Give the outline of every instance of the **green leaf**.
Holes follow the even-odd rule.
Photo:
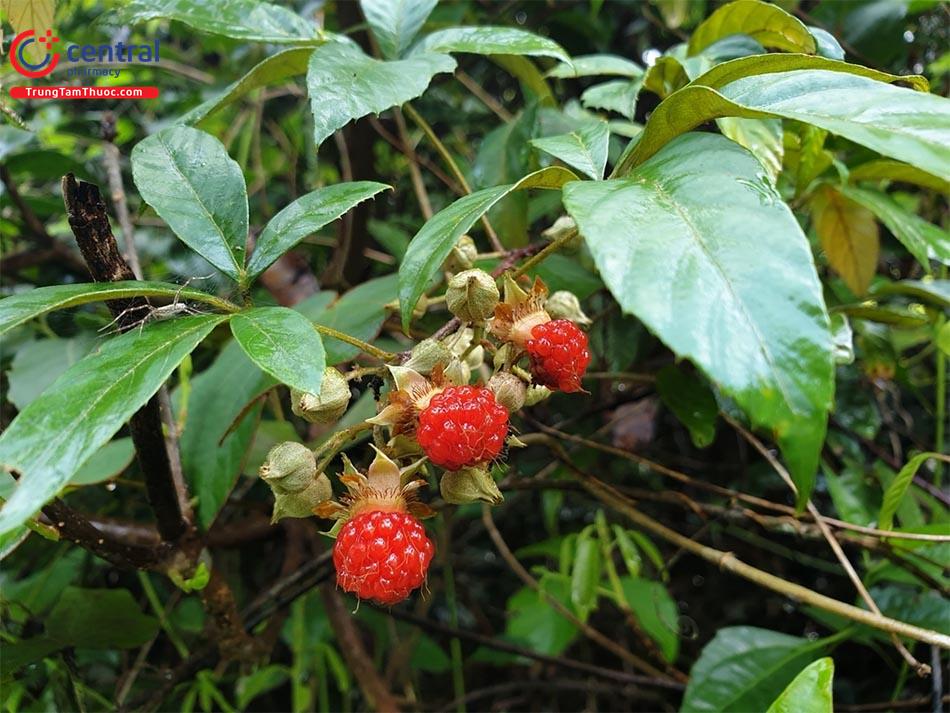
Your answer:
[[[939,457],[938,453],[926,452],[915,455],[904,465],[886,489],[884,493],[878,522],[881,529],[888,530],[893,529],[894,517],[918,470],[926,461],[932,458]]]
[[[504,197],[514,191],[532,188],[559,189],[568,182],[578,180],[574,173],[562,168],[549,167],[528,175],[516,183],[484,189],[463,197],[459,199],[429,219],[411,241],[399,270],[399,298],[403,329],[407,332],[413,309],[455,244],[483,214]]]
[[[626,602],[636,617],[637,621],[642,628],[658,645],[666,660],[672,663],[676,660],[679,650],[679,611],[675,602],[670,595],[667,589],[662,583],[637,577],[623,577],[620,581]]]
[[[938,330],[935,339],[935,344],[945,355],[950,356],[950,322],[947,322]]]
[[[215,296],[193,289],[169,283],[141,281],[120,281],[114,282],[69,284],[35,288],[27,292],[19,293],[0,300],[0,335],[25,322],[48,312],[94,302],[124,299],[135,296],[177,298],[181,301],[191,300],[210,304],[223,309],[226,303]]]
[[[585,122],[583,126],[567,134],[530,140],[532,145],[550,154],[595,180],[603,178],[606,165],[609,139],[609,130],[606,121],[595,121]]]
[[[481,27],[463,27],[447,28],[427,35],[413,48],[412,55],[422,52],[453,53],[472,53],[484,55],[512,55],[545,56],[556,58],[570,66],[571,60],[568,54],[558,43],[527,31],[508,27],[483,26]]]
[[[207,259],[214,266],[237,281],[243,280],[244,251],[248,232],[248,201],[243,174],[239,165],[229,157],[225,148],[215,137],[196,129],[183,126],[173,126],[148,137],[134,147],[131,157],[133,178],[143,198],[169,226],[183,242]]]
[[[323,41],[321,32],[316,25],[285,8],[258,0],[229,0],[223,3],[210,3],[203,0],[132,0],[108,16],[111,24],[134,24],[156,19],[165,19],[181,22],[199,31],[241,40],[279,44],[310,44]]]
[[[584,108],[593,108],[616,112],[631,120],[634,119],[637,101],[643,80],[638,78],[631,81],[625,80],[615,80],[595,85],[585,90],[580,98]]]
[[[718,40],[731,35],[740,34],[749,35],[765,47],[793,52],[815,53],[817,49],[815,39],[803,23],[776,5],[755,0],[736,0],[720,7],[698,26],[691,36],[688,45],[688,54],[695,55]]]
[[[230,324],[233,335],[244,351],[261,369],[279,381],[291,387],[307,393],[319,394],[325,366],[325,354],[321,338],[309,320],[298,312],[285,307],[257,307],[233,315]]]
[[[950,103],[942,97],[892,86],[886,82],[907,81],[924,90],[927,83],[916,77],[898,77],[858,66],[814,56],[777,54],[742,58],[719,64],[663,101],[651,115],[637,144],[628,148],[614,172],[621,175],[653,154],[674,137],[712,119],[727,116],[750,118],[786,118],[801,121],[835,133],[888,156],[908,162],[941,177],[950,176]]]
[[[45,620],[46,634],[64,646],[100,649],[131,648],[143,645],[155,636],[159,627],[158,620],[143,613],[129,591],[124,589],[89,589],[77,587],[68,587]]]
[[[755,627],[723,627],[704,649],[690,672],[690,678],[681,709],[683,713],[698,711],[746,711],[765,710],[804,666],[815,658],[826,645],[824,640],[813,641]]]
[[[231,84],[219,93],[195,107],[179,118],[177,123],[199,125],[207,118],[238,100],[255,89],[281,82],[293,77],[305,74],[309,58],[313,51],[311,47],[285,49],[270,56],[255,66],[242,77]]]
[[[833,694],[832,689],[834,669],[833,658],[825,657],[815,661],[803,669],[769,707],[767,713],[833,713]]]
[[[438,0],[360,0],[361,8],[385,58],[394,59],[400,57],[410,44],[436,5]]]
[[[0,535],[22,524],[59,491],[85,462],[157,391],[177,365],[226,317],[214,315],[202,315],[157,323],[141,331],[133,330],[104,343],[102,347],[71,367],[40,397],[23,410],[0,436],[0,462],[5,467],[21,473],[16,490],[0,512]]]
[[[850,290],[857,296],[864,295],[876,271],[879,252],[879,240],[878,227],[874,216],[870,211],[838,192],[835,188],[826,185],[816,192],[810,202],[813,226],[830,265],[841,277]]]
[[[235,687],[237,698],[236,702],[239,710],[247,710],[249,703],[259,696],[283,684],[290,677],[290,670],[284,665],[271,664],[257,670],[239,679]]]
[[[657,390],[662,401],[683,424],[687,426],[693,444],[698,448],[704,448],[710,445],[715,438],[716,421],[718,413],[718,407],[714,394],[704,382],[691,374],[686,373],[675,366],[669,365],[661,370],[657,376]]]
[[[813,26],[807,26],[810,33],[815,40],[816,46],[816,53],[820,56],[827,58],[841,61],[845,61],[845,52],[835,37],[827,31],[821,28]]]
[[[235,341],[231,341],[221,352],[210,367],[192,379],[192,390],[187,406],[187,416],[180,441],[183,472],[191,492],[198,499],[197,512],[199,524],[206,529],[210,526],[234,485],[252,440],[261,406],[247,406],[276,383],[270,376],[260,371]],[[182,417],[182,396],[180,388],[173,395],[178,419]]]
[[[131,438],[120,438],[109,442],[97,451],[70,479],[69,484],[73,486],[82,486],[100,483],[118,476],[129,466],[133,459],[135,452]]]
[[[929,268],[929,259],[935,259],[950,265],[950,234],[902,207],[886,194],[852,186],[841,186],[837,189],[848,198],[873,213],[925,268]]]
[[[56,605],[44,620],[45,634],[11,644],[5,642],[0,675],[4,680],[24,665],[43,658],[62,648],[121,649],[139,647],[154,638],[159,628],[158,620],[142,613],[129,591],[124,589],[93,589],[67,587]]]
[[[876,159],[862,164],[850,170],[848,178],[850,182],[873,181],[879,181],[883,180],[916,185],[945,194],[950,193],[950,181],[942,179],[908,164],[888,159]]]
[[[804,503],[813,486],[833,390],[833,360],[829,323],[808,243],[792,213],[767,180],[758,161],[735,144],[717,135],[693,134],[677,139],[626,179],[568,184],[564,190],[564,204],[583,234],[605,282],[624,311],[639,318],[678,355],[691,359],[758,424],[774,432],[799,490],[799,503]]]
[[[67,339],[57,338],[49,338],[27,342],[17,349],[7,376],[9,383],[8,398],[20,411],[36,398],[70,366],[88,353],[94,346],[95,340],[90,334],[81,333],[75,337]]]
[[[547,77],[568,78],[575,78],[591,76],[619,76],[633,78],[640,77],[645,73],[642,67],[627,59],[619,56],[606,54],[594,54],[574,57],[571,61],[573,66],[560,63],[547,73]]]
[[[14,153],[34,140],[36,135],[33,132],[24,130],[4,124],[0,126],[0,160],[4,160],[10,155]]]
[[[946,308],[950,308],[950,279],[944,280],[925,279],[923,280],[903,280],[892,282],[881,282],[874,285],[870,291],[873,296],[890,295],[907,295]]]
[[[248,279],[253,280],[283,254],[292,248],[304,238],[337,219],[360,203],[391,187],[381,183],[365,181],[338,184],[313,191],[299,198],[288,205],[270,220],[263,230],[249,259],[247,266]]]
[[[613,524],[611,528],[614,534],[617,546],[628,572],[632,578],[638,578],[642,567],[642,559],[635,543],[633,539],[627,531],[617,524]]]
[[[355,45],[339,43],[328,43],[316,49],[310,59],[307,76],[307,84],[314,121],[314,138],[317,146],[350,121],[372,113],[378,114],[394,106],[400,105],[422,94],[436,74],[455,71],[456,62],[445,54],[420,53],[403,60],[385,62],[368,57]]]
[[[549,605],[547,599],[530,588],[524,587],[514,594],[507,602],[508,619],[506,629],[506,636],[515,641],[521,643],[538,652],[549,655],[560,655],[577,637],[580,633],[571,623]],[[548,575],[542,578],[541,583],[543,590],[570,610],[570,581],[565,577]]]
[[[763,164],[774,185],[782,169],[784,151],[782,122],[776,119],[747,119],[735,117],[725,117],[717,120],[717,124],[724,135],[747,149]]]
[[[576,547],[571,575],[571,601],[583,620],[587,618],[588,614],[596,607],[598,593],[597,589],[602,575],[601,548],[596,536],[590,530],[586,529],[577,537]]]

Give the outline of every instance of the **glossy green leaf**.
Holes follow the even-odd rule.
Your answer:
[[[627,150],[615,170],[615,175],[621,175],[653,154],[674,137],[712,119],[730,116],[749,118],[789,118],[808,123],[840,135],[881,153],[913,164],[938,176],[950,176],[950,103],[942,97],[893,86],[886,82],[906,81],[921,89],[926,89],[926,82],[914,77],[898,77],[858,66],[814,56],[777,54],[741,58],[718,65],[663,101],[651,115],[638,142]]]
[[[253,400],[275,385],[275,381],[250,361],[236,341],[231,341],[221,352],[210,367],[192,379],[184,428],[179,442],[183,472],[192,494],[197,497],[198,523],[207,530],[227,498],[239,474],[251,442],[261,406],[249,406]],[[181,389],[172,394],[177,418],[181,419],[183,407]]]
[[[793,215],[765,177],[761,166],[750,154],[725,138],[708,134],[692,134],[676,140],[625,179],[568,184],[564,189],[564,204],[582,232],[607,286],[624,311],[638,317],[678,355],[689,358],[742,407],[756,425],[768,427],[778,440],[804,503],[813,486],[833,391],[833,362],[829,323],[808,243]],[[701,286],[697,289],[682,290],[683,285]]]
[[[851,186],[841,186],[837,189],[845,196],[874,214],[924,267],[929,268],[929,259],[935,259],[950,265],[950,233],[932,224],[902,207],[888,195],[880,192]]]
[[[410,44],[436,5],[438,0],[360,0],[360,5],[385,59],[395,59],[400,57]]]
[[[688,428],[692,442],[698,448],[704,448],[710,445],[715,438],[716,421],[719,409],[714,395],[705,383],[693,375],[685,372],[670,364],[658,373],[656,382],[657,390],[664,405]]]
[[[575,78],[591,76],[619,76],[632,78],[641,77],[644,73],[643,68],[628,59],[616,55],[600,54],[572,57],[572,66],[564,64],[558,64],[546,74],[550,77],[563,78]]]
[[[531,144],[596,180],[603,178],[607,157],[609,138],[609,130],[606,122],[595,120],[586,123],[575,131],[565,134],[531,140]]]
[[[629,574],[633,578],[638,578],[642,567],[642,559],[636,544],[628,532],[619,525],[615,524],[611,528],[615,538],[616,544]]]
[[[679,654],[679,611],[676,603],[662,583],[631,576],[621,578],[621,586],[627,604],[633,612],[641,628],[656,642],[667,661],[674,662]]]
[[[816,43],[816,53],[820,56],[831,59],[845,61],[845,52],[836,38],[829,32],[821,28],[813,26],[807,26]]]
[[[571,574],[571,601],[580,613],[582,620],[586,619],[588,614],[595,608],[598,594],[597,590],[602,574],[601,547],[595,534],[586,529],[577,538],[576,547]]]
[[[762,164],[774,184],[782,170],[784,151],[782,122],[777,119],[749,119],[734,117],[725,117],[717,120],[717,124],[724,135],[750,151]]]
[[[942,179],[908,164],[888,159],[876,159],[862,164],[850,170],[848,178],[851,182],[874,181],[879,181],[883,180],[916,185],[946,194],[950,192],[950,181]]]
[[[834,669],[833,658],[827,657],[816,660],[803,669],[792,681],[777,699],[769,707],[767,713],[833,713],[833,693],[832,689]]]
[[[681,709],[683,713],[702,711],[761,711],[767,708],[806,664],[813,660],[826,645],[824,640],[813,641],[755,627],[740,626],[722,628],[704,649],[690,672],[690,678]]]
[[[293,77],[305,74],[309,58],[313,51],[311,47],[285,49],[266,58],[237,80],[216,95],[208,99],[186,113],[177,122],[192,125],[200,125],[206,119],[220,110],[237,101],[255,89],[281,82]]]
[[[881,510],[878,518],[879,528],[886,530],[893,529],[894,517],[914,478],[921,465],[930,459],[939,456],[939,454],[928,452],[914,455],[901,469],[885,490],[882,501]]]
[[[131,648],[143,645],[155,636],[159,627],[158,620],[142,613],[138,604],[127,589],[88,589],[76,587],[68,587],[45,619],[46,634],[61,644],[81,648],[111,649],[116,648]]]
[[[520,55],[553,57],[570,65],[571,61],[569,55],[558,43],[527,31],[508,27],[484,26],[480,27],[459,27],[443,29],[426,36],[414,47],[412,55],[422,52],[453,53],[472,53],[484,55]]]
[[[21,410],[36,398],[68,368],[89,352],[95,346],[95,338],[86,333],[80,333],[75,337],[67,339],[59,338],[50,338],[31,341],[24,344],[17,349],[7,375],[9,383],[8,400]]]
[[[157,323],[141,331],[133,330],[104,343],[102,347],[71,367],[42,395],[21,412],[0,436],[0,463],[7,468],[21,473],[16,490],[0,511],[0,535],[21,525],[61,489],[76,472],[159,388],[182,359],[190,353],[207,334],[226,318],[214,315],[203,315]]]
[[[687,72],[683,62],[676,57],[669,55],[664,55],[659,58],[646,72],[643,78],[643,88],[664,98],[689,83],[691,77]],[[699,68],[706,69],[709,62],[705,56],[699,55],[694,64]]]
[[[463,197],[459,199],[432,217],[413,238],[399,269],[399,298],[403,329],[407,332],[413,309],[455,244],[483,214],[504,197],[514,191],[532,188],[559,189],[568,182],[578,180],[574,173],[562,168],[550,167],[528,175],[516,183],[484,189]]]
[[[279,44],[315,43],[322,41],[322,33],[316,25],[284,7],[258,0],[228,0],[224,2],[210,3],[203,0],[131,0],[109,16],[109,20],[119,24],[134,24],[156,19],[165,19],[181,22],[201,32],[219,35],[241,40]]]
[[[319,394],[325,367],[325,354],[321,338],[309,320],[298,312],[285,307],[257,307],[234,315],[230,322],[232,333],[249,358],[263,370],[279,381],[291,387],[307,393]]]
[[[307,84],[314,121],[314,139],[318,147],[327,138],[350,121],[372,113],[378,114],[394,106],[400,105],[422,94],[436,74],[454,71],[456,64],[452,58],[444,54],[418,53],[402,60],[385,62],[371,58],[354,45],[341,43],[328,43],[316,49],[310,57],[307,75]]]
[[[640,78],[632,80],[615,80],[595,85],[585,90],[580,98],[584,107],[616,112],[633,121],[635,115],[637,99],[643,82]]]
[[[205,292],[169,283],[142,281],[119,281],[121,282],[81,283],[41,287],[0,299],[0,335],[25,322],[48,312],[94,302],[125,299],[133,296],[164,297],[173,300],[178,297],[179,301],[197,301],[221,308],[225,306],[224,301]]]
[[[135,146],[131,156],[133,179],[144,200],[157,212],[182,241],[227,275],[239,281],[243,278],[244,251],[248,232],[248,206],[245,182],[240,166],[228,156],[226,149],[215,137],[196,129],[183,126],[173,126],[148,137]]]
[[[261,233],[247,264],[248,279],[253,280],[283,254],[292,248],[304,238],[337,219],[360,203],[389,188],[386,184],[368,181],[338,184],[313,191],[290,203],[269,221]]]
[[[688,45],[689,55],[697,54],[714,42],[730,35],[741,34],[749,35],[765,47],[792,52],[816,53],[816,40],[802,22],[776,5],[756,0],[736,0],[720,7],[698,26],[691,36]]]
[[[119,476],[132,462],[135,452],[131,438],[126,437],[116,439],[107,443],[94,454],[89,459],[70,479],[69,484],[73,486],[80,486],[96,484]]]

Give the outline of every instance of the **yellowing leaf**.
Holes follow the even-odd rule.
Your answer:
[[[14,36],[26,30],[36,30],[37,36],[49,29],[53,29],[54,0],[4,0],[2,4],[3,13],[12,27]],[[40,44],[34,43],[24,49],[27,59],[32,62],[40,62],[46,54],[46,50],[41,48]]]
[[[867,209],[830,188],[824,188],[811,200],[811,211],[815,229],[832,268],[839,274],[850,289],[857,295],[864,294],[876,270],[879,251],[879,240],[878,227],[873,214]]]

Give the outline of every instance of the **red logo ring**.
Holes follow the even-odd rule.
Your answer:
[[[59,53],[53,53],[49,51],[53,42],[58,42],[59,38],[52,36],[52,31],[48,30],[45,37],[41,37],[39,42],[48,44],[46,57],[40,62],[36,64],[28,62],[23,55],[23,51],[30,45],[36,42],[35,31],[31,29],[18,34],[13,41],[10,48],[10,60],[17,72],[28,78],[37,78],[45,76],[51,73],[57,65],[60,57]]]

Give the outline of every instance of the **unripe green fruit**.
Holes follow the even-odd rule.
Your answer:
[[[271,522],[275,523],[285,517],[301,518],[313,515],[313,510],[319,503],[332,499],[332,488],[329,480],[325,474],[321,473],[312,480],[309,485],[299,492],[287,492],[275,493],[275,502]]]
[[[291,442],[284,442],[272,447],[259,471],[260,476],[271,488],[275,495],[300,492],[307,488],[313,481],[316,475],[316,459],[311,450],[301,443]]]
[[[494,279],[485,271],[478,269],[470,269],[454,275],[449,281],[446,293],[446,303],[449,310],[463,322],[483,322],[493,316],[495,308],[499,301],[500,294]]]
[[[504,499],[494,480],[486,469],[477,467],[472,467],[444,473],[440,482],[440,492],[445,502],[453,504],[465,504],[480,501],[495,505],[499,504]]]
[[[339,420],[347,409],[350,399],[350,389],[345,377],[336,368],[328,367],[324,372],[319,395],[299,391],[291,388],[292,412],[312,423],[330,424]]]
[[[591,320],[583,311],[576,295],[571,292],[564,290],[553,292],[548,298],[545,304],[545,308],[549,315],[554,319],[567,319],[579,325],[587,325],[591,324]]]
[[[512,414],[524,407],[527,389],[525,383],[515,375],[507,372],[500,372],[491,377],[487,385],[494,393],[496,401]]]

